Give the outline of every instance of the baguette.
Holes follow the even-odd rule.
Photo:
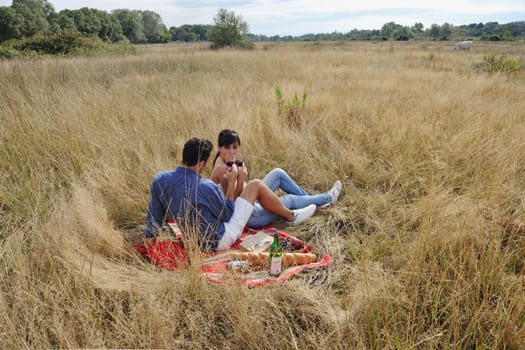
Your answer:
[[[269,265],[269,252],[236,252],[234,253],[230,253],[229,256],[230,260],[244,260],[248,261],[251,265],[255,265],[264,266]],[[282,253],[282,266],[300,265],[315,262],[317,259],[316,255],[312,253]]]

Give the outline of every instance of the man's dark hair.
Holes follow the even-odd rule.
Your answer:
[[[182,163],[187,166],[192,166],[196,165],[200,161],[207,161],[210,155],[213,148],[212,144],[209,140],[205,139],[196,138],[192,138],[186,142],[184,146],[183,153]]]

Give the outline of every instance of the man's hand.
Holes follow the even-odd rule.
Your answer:
[[[149,237],[144,237],[144,246],[147,248],[151,248],[156,240],[156,237],[147,238]]]

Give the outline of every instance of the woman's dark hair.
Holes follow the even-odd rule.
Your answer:
[[[192,166],[196,164],[200,161],[207,161],[210,155],[213,148],[212,144],[209,140],[196,138],[192,138],[186,142],[183,149],[183,156],[182,163],[187,166]]]
[[[237,142],[239,146],[241,145],[241,141],[239,136],[238,136],[237,132],[231,129],[224,129],[219,133],[218,140],[218,145],[219,149],[221,147],[230,145],[236,142]],[[220,156],[220,152],[217,152],[217,153],[214,159],[213,163],[214,165],[216,161],[219,156]]]
[[[218,140],[218,147],[220,147],[230,145],[236,142],[240,145],[241,145],[241,141],[236,131],[235,131],[231,129],[224,129],[219,133]]]

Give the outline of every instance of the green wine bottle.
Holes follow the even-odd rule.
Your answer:
[[[274,233],[274,239],[271,245],[270,246],[269,252],[270,266],[270,275],[275,276],[279,276],[281,272],[282,264],[282,250],[278,237],[278,233]]]

